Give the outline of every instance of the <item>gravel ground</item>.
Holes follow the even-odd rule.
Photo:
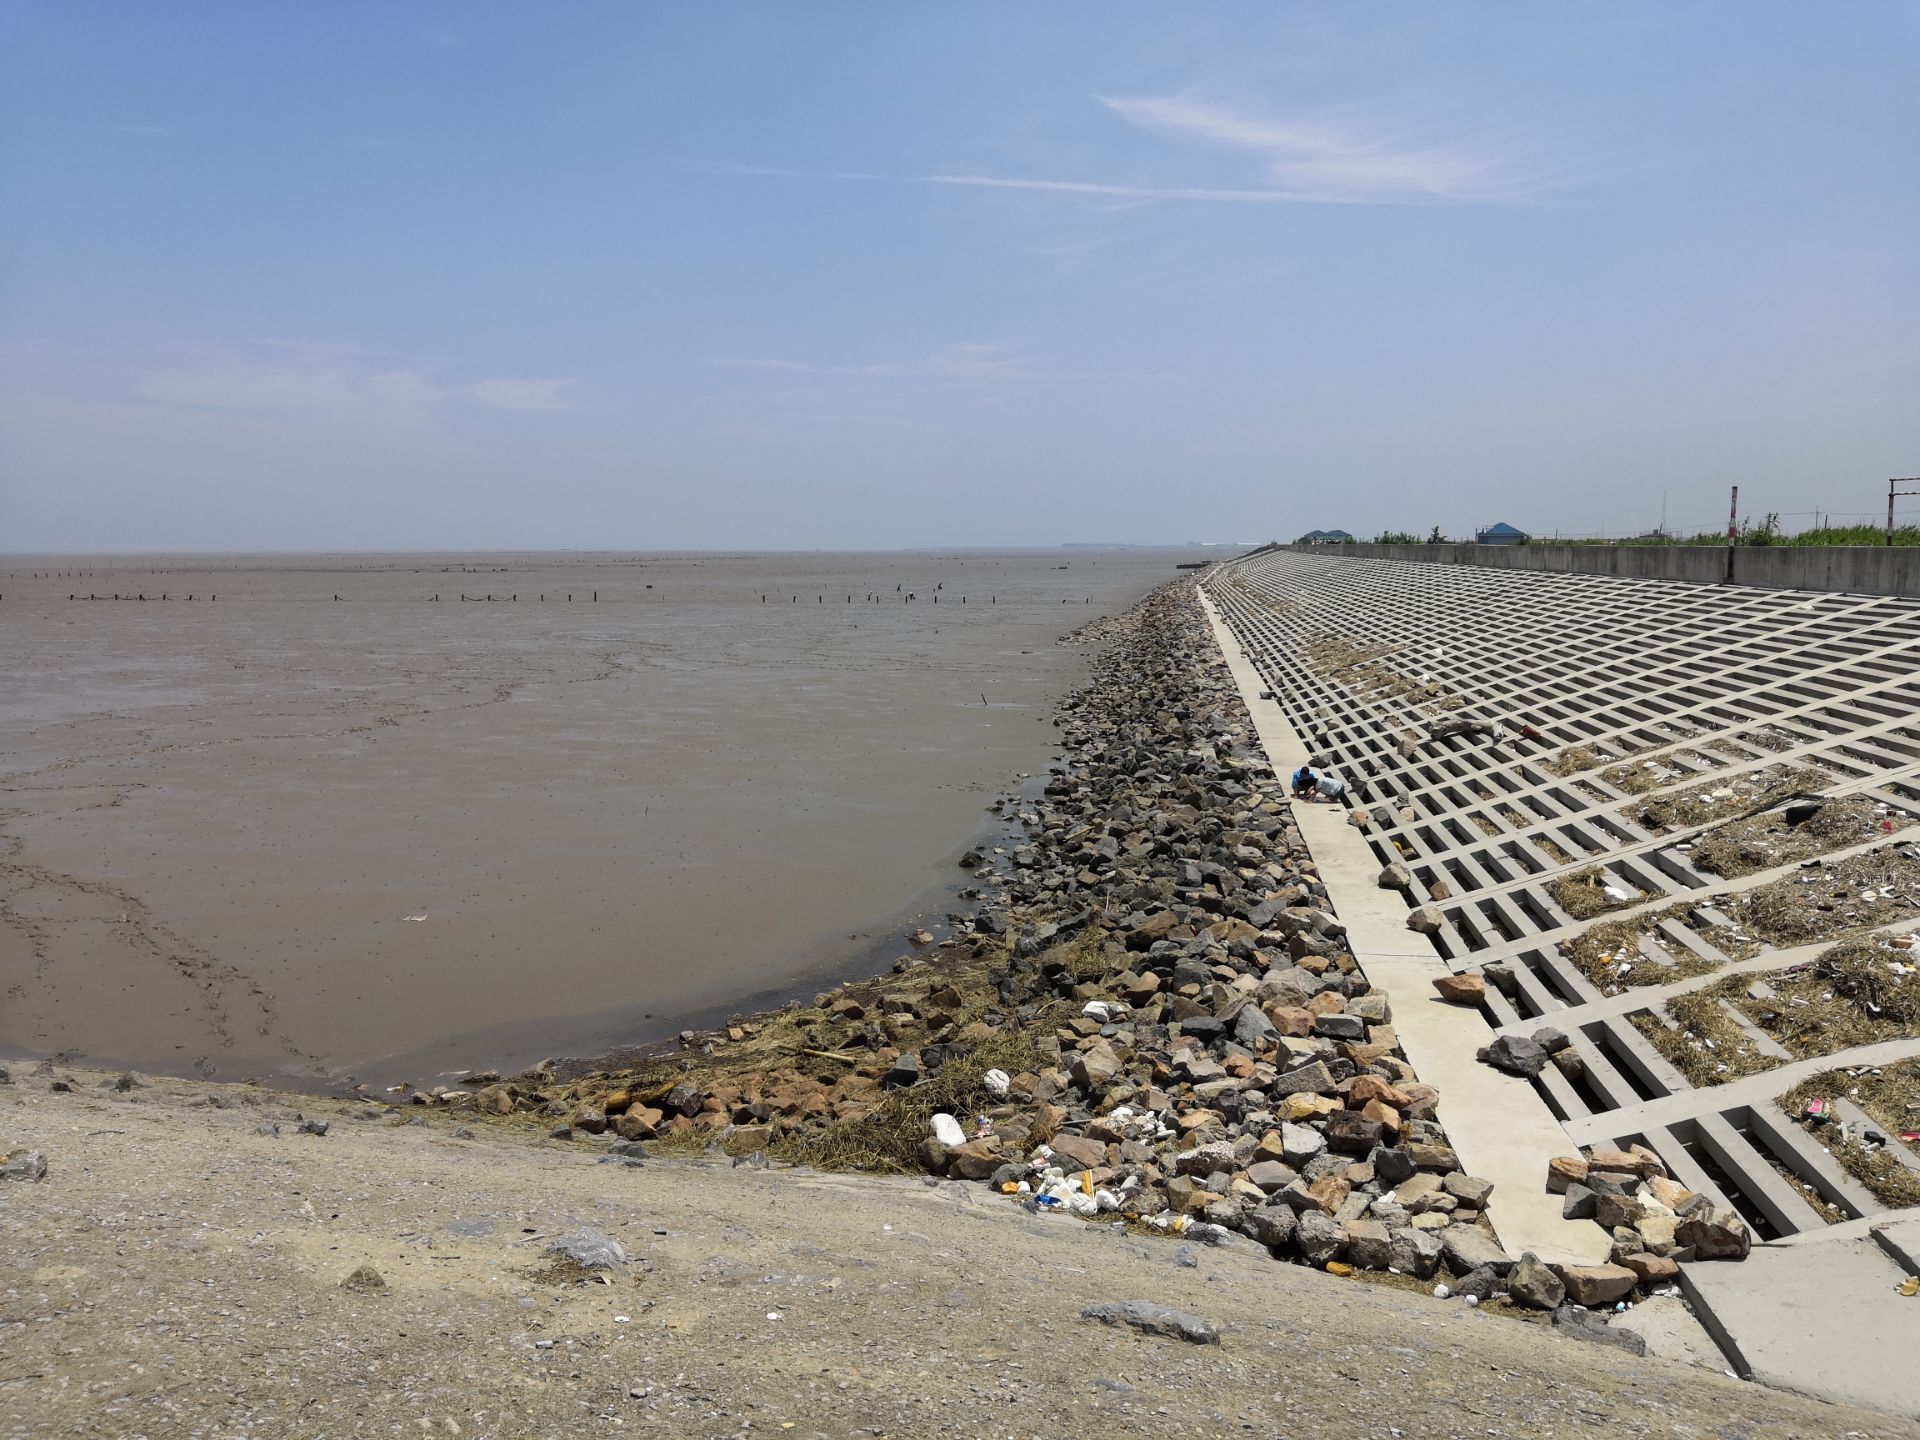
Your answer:
[[[71,1094],[19,1069],[0,1091],[0,1150],[43,1150],[50,1168],[43,1182],[0,1181],[0,1436],[573,1436],[653,1429],[685,1436],[1100,1436],[1233,1434],[1348,1437],[1638,1435],[1717,1437],[1920,1436],[1913,1423],[1782,1394],[1669,1361],[1648,1360],[1426,1296],[1275,1264],[1249,1242],[1206,1250],[1023,1213],[972,1186],[654,1160],[637,1167],[599,1163],[604,1144],[457,1138],[450,1121],[414,1122],[350,1104],[166,1080],[117,1091],[108,1077],[73,1071]],[[1080,1318],[1087,1304],[1155,1300],[1216,1323],[1217,1347],[1137,1334]],[[630,1259],[606,1284],[557,1272],[545,1244],[583,1225],[617,1238]],[[379,1289],[342,1286],[363,1265],[379,1272]],[[299,1131],[299,1117],[329,1122],[324,1137]]]

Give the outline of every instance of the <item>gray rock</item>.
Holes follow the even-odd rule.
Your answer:
[[[1348,1261],[1359,1268],[1377,1270],[1387,1270],[1392,1264],[1391,1233],[1385,1224],[1377,1220],[1352,1219],[1345,1222]]]
[[[1484,1209],[1486,1200],[1494,1187],[1493,1182],[1459,1172],[1447,1174],[1443,1181],[1444,1188],[1463,1203],[1477,1209]]]
[[[1283,1150],[1287,1163],[1296,1167],[1303,1165],[1322,1153],[1326,1147],[1325,1136],[1310,1127],[1284,1121],[1281,1127],[1281,1138]]]
[[[1578,1182],[1569,1182],[1564,1193],[1562,1212],[1563,1219],[1592,1219],[1596,1212],[1596,1196],[1594,1191],[1586,1185]]]
[[[1316,1060],[1280,1075],[1267,1088],[1268,1096],[1277,1099],[1296,1093],[1329,1093],[1334,1087],[1333,1076],[1324,1062]]]
[[[1537,1076],[1549,1061],[1549,1052],[1535,1040],[1517,1036],[1503,1035],[1495,1039],[1484,1051],[1482,1057],[1487,1063],[1507,1073],[1530,1078]]]
[[[1241,1222],[1244,1233],[1259,1243],[1277,1249],[1287,1246],[1297,1229],[1297,1217],[1294,1210],[1284,1205],[1274,1205],[1253,1210],[1244,1215]]]
[[[1571,1044],[1569,1037],[1561,1031],[1552,1027],[1542,1027],[1533,1032],[1532,1037],[1533,1042],[1538,1045],[1549,1055],[1554,1055],[1568,1048]]]
[[[1515,1262],[1489,1235],[1475,1227],[1456,1224],[1447,1227],[1439,1233],[1447,1263],[1457,1274],[1484,1267],[1492,1268],[1496,1274],[1505,1275]]]
[[[1221,1342],[1218,1327],[1203,1318],[1149,1301],[1100,1302],[1086,1306],[1081,1316],[1108,1325],[1124,1325],[1149,1335],[1164,1336],[1202,1345],[1217,1345]]]
[[[1346,1234],[1343,1227],[1330,1216],[1318,1210],[1306,1210],[1298,1214],[1295,1238],[1301,1253],[1311,1263],[1320,1265],[1339,1257],[1346,1245]]]
[[[1518,1303],[1537,1310],[1554,1310],[1564,1302],[1566,1297],[1565,1286],[1557,1276],[1531,1252],[1526,1252],[1514,1266],[1507,1279],[1508,1294]]]
[[[1443,1252],[1442,1243],[1438,1237],[1428,1232],[1408,1228],[1397,1230],[1392,1234],[1389,1247],[1391,1267],[1401,1273],[1421,1279],[1431,1278],[1436,1272]]]
[[[585,1269],[610,1271],[626,1263],[626,1254],[620,1243],[602,1232],[591,1229],[581,1229],[553,1239],[545,1246],[545,1253],[569,1260]]]
[[[1417,1168],[1409,1152],[1399,1147],[1377,1146],[1369,1153],[1368,1160],[1374,1167],[1375,1177],[1382,1187],[1388,1189],[1396,1188],[1411,1178],[1416,1172]]]
[[[1466,1273],[1450,1287],[1454,1295],[1464,1297],[1470,1296],[1484,1302],[1492,1297],[1500,1288],[1499,1277],[1491,1266],[1481,1266]]]
[[[1341,1012],[1318,1016],[1313,1025],[1315,1035],[1331,1039],[1354,1041],[1365,1041],[1367,1029],[1366,1023],[1360,1016]]]
[[[1271,1195],[1299,1177],[1291,1167],[1279,1161],[1259,1161],[1249,1166],[1247,1170],[1248,1179],[1265,1193]]]
[[[1248,1004],[1241,1008],[1233,1023],[1233,1037],[1242,1045],[1251,1048],[1257,1048],[1274,1038],[1277,1032],[1271,1021],[1256,1005]]]
[[[1579,1339],[1615,1346],[1638,1356],[1646,1355],[1646,1342],[1640,1335],[1624,1330],[1614,1330],[1593,1313],[1578,1306],[1564,1305],[1554,1310],[1551,1319],[1555,1329]]]
[[[0,1180],[12,1180],[31,1182],[43,1180],[47,1172],[47,1163],[43,1151],[25,1151],[13,1155],[0,1165]]]

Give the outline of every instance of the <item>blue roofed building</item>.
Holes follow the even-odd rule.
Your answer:
[[[1483,545],[1502,545],[1521,544],[1527,542],[1530,537],[1524,532],[1504,522],[1500,522],[1476,532],[1475,543]]]
[[[1336,529],[1328,530],[1317,529],[1306,532],[1295,543],[1309,545],[1354,543],[1354,536],[1347,531]]]

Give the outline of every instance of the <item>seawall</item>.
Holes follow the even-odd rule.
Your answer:
[[[1272,547],[1294,553],[1636,578],[1734,584],[1769,588],[1910,596],[1920,596],[1920,547],[1852,547],[1786,546],[1736,547],[1730,552],[1722,546],[1490,545],[1444,543],[1404,545],[1355,544],[1326,546],[1288,545]]]

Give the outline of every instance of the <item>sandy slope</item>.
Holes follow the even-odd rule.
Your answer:
[[[1098,1436],[1247,1434],[1260,1436],[1673,1435],[1737,1437],[1920,1434],[1920,1426],[1742,1385],[1701,1369],[1629,1355],[1453,1304],[1273,1263],[1257,1250],[1183,1248],[1015,1211],[976,1187],[761,1171],[712,1162],[599,1165],[602,1144],[455,1138],[447,1120],[402,1125],[361,1106],[160,1080],[120,1094],[102,1076],[77,1072],[70,1095],[18,1067],[0,1094],[0,1151],[26,1145],[45,1151],[51,1171],[40,1184],[0,1182],[0,1435],[317,1436],[373,1435],[569,1436],[649,1429],[684,1435]],[[1079,1317],[1090,1301],[1156,1299],[1215,1320],[1225,1337],[1216,1349],[1114,1331]],[[584,1223],[617,1236],[632,1258],[610,1286],[542,1277],[544,1239]],[[339,1283],[367,1263],[386,1279],[383,1293],[357,1293]],[[296,1132],[299,1112],[331,1122],[324,1138]],[[269,1118],[283,1123],[280,1138],[254,1133]]]

